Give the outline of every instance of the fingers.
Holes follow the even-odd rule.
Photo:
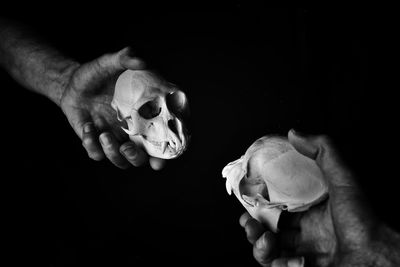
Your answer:
[[[292,129],[289,131],[288,136],[289,142],[294,146],[297,151],[306,156],[316,160],[319,164],[323,165],[324,161],[336,161],[338,164],[339,158],[330,138],[324,135],[312,136],[308,136],[306,137],[299,134],[299,133]]]
[[[145,63],[141,59],[132,56],[131,48],[127,47],[115,53],[106,54],[98,58],[94,63],[98,65],[100,71],[112,73],[123,70],[127,69],[138,70],[145,68]]]
[[[165,166],[166,162],[164,159],[157,158],[153,157],[151,157],[150,156],[149,163],[152,168],[152,169],[156,170],[160,170]]]
[[[146,64],[140,59],[136,57],[133,57],[133,54],[130,47],[126,47],[118,52],[119,61],[122,67],[126,69],[137,70],[145,69],[146,68]]]
[[[106,157],[116,166],[122,169],[125,169],[129,167],[129,163],[128,162],[121,154],[119,150],[119,145],[117,141],[113,135],[108,132],[104,132],[100,135],[99,139],[104,152]]]
[[[97,138],[97,132],[92,122],[88,122],[83,125],[82,142],[82,144],[86,150],[88,154],[89,158],[90,158],[97,161],[103,160],[105,156]]]
[[[248,240],[251,244],[254,244],[266,230],[262,225],[261,223],[256,220],[252,218],[250,218],[246,223],[244,228],[245,228],[246,235]]]
[[[132,165],[138,167],[144,164],[148,161],[148,157],[146,153],[141,149],[136,146],[133,142],[129,141],[120,145],[116,139],[111,133],[107,132],[103,132],[99,137],[96,128],[92,122],[88,122],[83,125],[82,143],[85,148],[87,152],[89,157],[97,161],[104,159],[106,157],[116,166],[120,168],[125,169]],[[162,162],[161,162],[155,167],[162,168]]]
[[[300,267],[304,266],[304,257],[288,258],[276,258],[278,253],[277,247],[283,251],[295,249],[298,246],[300,233],[298,229],[293,229],[282,231],[277,235],[265,230],[261,223],[251,217],[249,213],[245,212],[240,218],[239,221],[240,225],[245,228],[246,234],[249,241],[253,246],[253,255],[257,262],[262,266],[268,267],[275,266],[279,267],[283,266],[288,267]]]
[[[271,232],[264,232],[256,241],[254,244],[253,249],[253,255],[256,260],[260,265],[265,266],[269,266],[276,255],[276,242],[274,234]]]
[[[253,255],[256,260],[263,266],[267,266],[272,260],[275,254],[273,254],[276,241],[274,236],[271,232],[267,232],[260,222],[250,216],[250,214],[246,212],[240,217],[239,222],[241,226],[245,228],[246,235],[248,240],[253,246]]]
[[[251,217],[251,216],[248,212],[244,212],[246,213],[243,213],[239,219],[239,222],[242,227],[246,227],[245,226],[247,222]]]
[[[276,259],[272,262],[271,267],[303,267],[304,265],[304,257],[295,257],[291,258],[280,258]]]
[[[256,219],[252,218],[248,212],[246,212],[240,217],[239,222],[241,226],[245,228],[247,238],[250,243],[256,246],[257,243],[261,237],[266,231],[265,227],[259,222]],[[291,250],[296,248],[299,246],[300,232],[299,225],[297,224],[297,228],[293,228],[287,229],[276,234],[275,241],[279,248],[284,249],[289,249]]]
[[[97,63],[101,71],[111,73],[115,73],[115,72],[127,69],[136,70],[145,69],[145,63],[141,59],[132,56],[131,48],[127,47],[117,52],[104,55],[98,58],[96,63]]]
[[[289,141],[294,147],[298,152],[310,158],[315,160],[317,158],[318,150],[318,145],[315,144],[312,140],[313,137],[307,138],[303,137],[297,132],[293,129],[291,129],[288,134],[288,137]]]
[[[253,245],[256,241],[265,231],[266,230],[262,224],[255,219],[250,216],[247,212],[240,217],[239,222],[241,226],[245,228],[246,235],[248,240]]]
[[[142,165],[146,162],[147,162],[148,158],[147,154],[141,149],[136,146],[134,142],[129,141],[123,144],[122,144],[120,148],[119,149],[120,153],[125,157],[128,162],[134,166],[138,167]]]
[[[156,170],[160,170],[165,166],[166,162],[164,159],[157,158],[153,157],[149,157],[144,151],[136,146],[134,142],[129,141],[120,146],[120,150],[121,154],[127,159],[129,163],[136,167],[142,166],[144,164],[148,161],[152,169]]]
[[[134,142],[130,141],[124,143],[120,146],[116,140],[111,133],[102,133],[100,136],[100,141],[102,145],[105,154],[108,159],[116,166],[123,169],[129,168],[130,164],[136,167],[142,166],[149,161],[150,165],[154,170],[158,170],[162,169],[165,165],[165,160],[148,156],[142,149],[136,146]]]

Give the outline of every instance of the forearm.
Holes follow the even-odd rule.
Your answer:
[[[373,243],[372,248],[374,256],[375,262],[374,266],[384,267],[391,266],[400,266],[400,234],[396,232],[392,229],[385,225],[383,225],[375,232],[375,240]]]
[[[67,84],[72,73],[80,65],[72,59],[65,58],[61,53],[45,43],[36,36],[31,36],[31,32],[25,26],[12,22],[0,19],[0,66],[4,68],[16,81],[26,88],[43,95],[47,97],[58,105],[64,89]]]
[[[364,246],[358,250],[350,253],[347,253],[340,258],[338,262],[335,266],[345,267],[349,266],[350,267],[360,266],[365,267],[395,267],[400,266],[400,234],[396,232],[392,229],[383,224],[377,227],[372,234],[371,232],[371,238],[369,242]]]

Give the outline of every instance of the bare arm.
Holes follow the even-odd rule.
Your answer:
[[[282,224],[281,231],[276,236],[247,213],[243,214],[239,222],[245,229],[248,239],[253,246],[253,253],[256,260],[263,266],[304,266],[318,266],[323,267],[332,266],[345,267],[349,266],[384,267],[400,266],[400,234],[387,226],[376,217],[370,207],[366,204],[365,197],[358,188],[354,175],[342,162],[330,140],[323,136],[317,136],[303,137],[291,131],[288,136],[289,140],[296,149],[301,153],[316,160],[329,184],[329,198],[324,202],[302,213],[287,213],[286,217]]]
[[[127,69],[135,70],[144,68],[144,63],[139,59],[130,55],[130,49],[126,48],[114,53],[104,55],[89,62],[81,64],[67,57],[40,38],[29,28],[16,22],[0,18],[0,66],[6,70],[19,84],[28,89],[45,96],[58,105],[65,115],[73,129],[80,139],[90,158],[97,160],[108,158],[115,166],[125,169],[131,165],[140,166],[148,161],[153,169],[159,169],[163,167],[164,161],[157,158],[148,157],[146,153],[129,140],[126,134],[121,131],[121,124],[117,119],[116,115],[110,104],[113,96],[114,86],[113,82],[120,73]]]
[[[47,97],[59,106],[62,94],[68,83],[71,75],[80,65],[79,63],[62,55],[59,51],[48,45],[36,35],[32,34],[32,30],[26,26],[10,21],[4,19],[0,19],[0,66],[4,69],[20,84],[24,87]]]

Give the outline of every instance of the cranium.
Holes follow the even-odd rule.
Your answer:
[[[179,156],[185,151],[188,141],[188,135],[184,124],[182,118],[187,115],[188,109],[188,104],[185,94],[181,91],[173,84],[166,81],[152,72],[148,71],[139,71],[127,70],[121,74],[117,80],[111,106],[116,110],[118,119],[126,122],[128,128],[121,127],[136,144],[144,149],[149,155],[160,158],[171,159]]]
[[[236,196],[252,217],[265,224],[274,232],[278,231],[278,221],[282,210],[286,210],[290,212],[296,212],[303,211],[323,200],[327,195],[327,184],[320,169],[313,160],[297,152],[287,139],[282,137],[272,137],[266,136],[259,139],[251,145],[243,156],[239,159],[230,163],[223,169],[222,173],[223,177],[227,178],[226,187],[229,194],[233,191]]]

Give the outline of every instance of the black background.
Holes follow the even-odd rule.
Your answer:
[[[91,161],[59,108],[43,97],[22,89],[4,72],[0,73],[3,106],[2,143],[4,170],[2,176],[3,206],[2,210],[6,245],[15,265],[39,263],[43,266],[157,266],[258,266],[252,257],[252,250],[237,220],[244,210],[236,199],[227,195],[221,170],[227,163],[240,157],[252,142],[266,134],[286,134],[291,127],[307,133],[323,133],[332,136],[348,165],[352,167],[378,216],[398,230],[396,172],[397,106],[393,91],[397,90],[394,23],[389,10],[361,9],[276,9],[247,6],[238,2],[224,7],[223,12],[172,12],[134,5],[93,6],[89,9],[57,3],[33,8],[24,6],[24,11],[3,8],[2,14],[28,24],[57,48],[81,63],[131,45],[140,57],[169,80],[179,85],[188,95],[192,111],[191,124],[192,142],[189,149],[182,157],[170,161],[164,170],[155,173],[148,167],[119,170],[106,161],[98,162]]]

